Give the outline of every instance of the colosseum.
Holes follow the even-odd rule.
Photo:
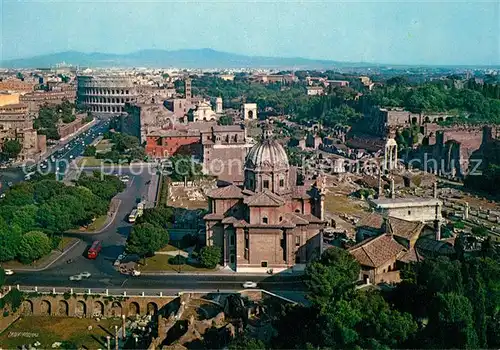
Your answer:
[[[89,111],[96,115],[117,115],[124,112],[124,103],[133,102],[137,99],[138,93],[137,87],[131,77],[121,76],[82,76],[77,76],[78,85],[77,96],[78,102],[88,107]]]

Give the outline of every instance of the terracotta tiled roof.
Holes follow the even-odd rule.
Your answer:
[[[231,216],[224,218],[222,221],[223,224],[233,224],[238,222],[241,220],[234,218],[236,217]]]
[[[305,220],[306,220],[310,223],[323,223],[323,221],[319,218],[311,214],[294,214],[300,217]]]
[[[234,185],[231,185],[227,186],[215,189],[208,192],[207,196],[211,198],[222,199],[230,199],[243,198],[242,190],[238,187]]]
[[[406,263],[423,261],[423,257],[419,254],[415,248],[413,248],[411,249],[400,256],[397,260]]]
[[[292,194],[291,192],[292,198],[297,198],[308,199],[311,197],[307,194],[307,190],[305,186],[292,186]]]
[[[271,192],[266,190],[266,191],[258,193],[252,196],[245,198],[244,203],[248,205],[249,206],[281,206],[285,203],[280,197],[275,194]]]
[[[296,225],[305,225],[309,224],[309,221],[303,218],[298,214],[294,213],[288,213],[284,214],[285,219]]]
[[[407,239],[410,239],[416,235],[419,235],[423,228],[424,228],[425,224],[418,222],[413,222],[393,217],[389,217],[388,221],[389,227],[393,235]]]
[[[391,235],[382,234],[382,235],[366,240],[350,248],[349,251],[361,265],[377,268],[392,259],[397,259],[401,252],[405,251],[403,246],[396,242]]]
[[[365,216],[357,223],[357,227],[368,227],[377,229],[381,229],[383,224],[384,220],[383,216],[379,214],[374,212],[369,214]]]
[[[224,219],[224,216],[221,214],[211,213],[204,216],[204,220],[220,220]]]
[[[278,225],[285,228],[292,228],[296,227],[296,224],[286,218],[284,218],[284,219],[280,221]]]

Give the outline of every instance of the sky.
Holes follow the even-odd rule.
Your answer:
[[[149,1],[109,0],[103,1],[55,0],[0,0],[1,25],[0,30],[0,60],[26,57],[71,50],[87,52],[126,53],[144,49],[165,49],[169,50],[207,48],[234,53],[257,56],[300,57],[341,61],[395,64],[466,65],[500,65],[500,1],[398,1],[272,0],[183,0]]]

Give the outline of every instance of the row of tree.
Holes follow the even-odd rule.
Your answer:
[[[360,272],[360,266],[347,251],[337,248],[333,248],[324,252],[322,256],[308,265],[305,277],[308,289],[309,306],[298,305],[285,307],[279,316],[274,318],[273,325],[277,333],[270,343],[264,344],[247,333],[236,342],[230,343],[237,348],[263,349],[268,348],[297,349],[328,348],[369,348],[373,349],[406,348],[498,348],[500,344],[500,263],[496,252],[490,256],[472,257],[451,260],[443,257],[427,259],[422,262],[411,265],[403,273],[403,281],[387,292],[373,289],[356,289],[355,284]]]
[[[38,133],[46,135],[48,139],[56,140],[61,139],[58,130],[58,126],[60,122],[65,123],[69,123],[75,120],[76,118],[74,111],[76,105],[66,100],[61,103],[61,104],[52,106],[47,104],[41,107],[39,111],[38,117],[33,124]]]
[[[62,232],[75,228],[88,225],[98,216],[106,214],[111,198],[123,190],[125,186],[118,178],[96,172],[91,175],[82,174],[75,186],[67,186],[55,180],[52,175],[42,176],[26,182],[22,182],[11,187],[0,202],[0,240],[2,247],[0,251],[0,261],[5,261],[17,259],[25,263],[38,259],[48,253],[53,248],[57,247]]]

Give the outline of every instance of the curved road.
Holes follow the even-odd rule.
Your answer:
[[[117,289],[123,290],[127,288],[153,290],[161,290],[173,292],[189,290],[240,290],[243,282],[249,280],[258,282],[260,288],[272,291],[304,291],[304,286],[299,277],[287,275],[261,275],[253,276],[230,273],[196,275],[192,274],[183,274],[145,275],[137,277],[131,277],[122,275],[114,269],[113,263],[119,254],[123,252],[125,243],[132,226],[126,220],[129,213],[136,205],[138,199],[147,196],[148,182],[151,178],[150,172],[146,167],[140,175],[132,175],[130,169],[121,171],[122,174],[130,174],[130,180],[125,191],[115,197],[121,201],[117,214],[112,222],[100,233],[94,234],[80,233],[64,234],[81,239],[79,243],[51,266],[41,271],[16,271],[14,275],[7,277],[6,284],[11,285],[50,287]],[[96,260],[88,260],[84,254],[94,240],[102,240],[102,250]],[[88,270],[92,275],[89,279],[78,281],[69,281],[69,276]],[[69,259],[74,261],[69,264],[65,263]]]

